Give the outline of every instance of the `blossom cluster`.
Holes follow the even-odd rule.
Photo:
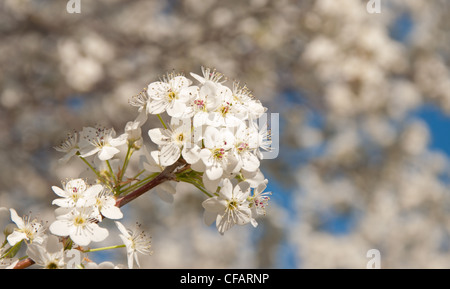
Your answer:
[[[172,165],[181,158],[188,163],[193,171],[199,173],[203,185],[206,189],[210,198],[203,203],[205,210],[205,222],[209,225],[216,221],[217,230],[222,234],[236,223],[242,225],[250,222],[256,227],[255,216],[265,212],[264,207],[269,199],[268,194],[260,192],[267,182],[259,169],[264,150],[270,150],[271,141],[265,124],[258,126],[257,121],[267,110],[251,93],[247,86],[240,86],[239,82],[234,82],[232,88],[224,85],[225,80],[222,74],[208,68],[201,67],[204,75],[190,74],[199,83],[195,86],[192,81],[183,75],[174,73],[168,74],[159,81],[151,83],[144,94],[140,94],[132,100],[131,104],[138,107],[141,113],[159,115],[165,112],[170,118],[169,126],[163,123],[164,127],[151,129],[148,133],[152,141],[157,144],[159,149],[150,153],[154,156],[150,162],[164,167]],[[230,188],[233,184],[230,180],[234,180],[235,189]]]
[[[162,200],[171,201],[175,192],[172,182],[185,182],[193,185],[208,197],[203,202],[205,224],[210,225],[215,222],[220,235],[235,225],[251,224],[256,228],[258,215],[264,215],[269,199],[270,192],[264,192],[268,183],[260,169],[260,161],[263,157],[263,151],[270,150],[271,143],[266,124],[258,125],[258,119],[267,111],[247,88],[234,81],[232,88],[226,87],[223,75],[213,70],[202,67],[203,76],[191,73],[198,83],[194,86],[193,81],[181,74],[169,73],[160,80],[149,84],[145,90],[131,99],[130,104],[138,108],[139,113],[136,119],[127,123],[122,134],[118,135],[113,128],[95,127],[84,127],[81,131],[73,133],[55,149],[65,155],[59,160],[63,165],[73,158],[78,158],[88,166],[95,181],[90,183],[87,178],[75,178],[62,182],[62,187],[51,186],[57,197],[54,201],[56,219],[47,227],[34,219],[20,218],[14,209],[10,209],[11,218],[17,227],[7,234],[0,257],[6,267],[19,266],[13,258],[23,242],[27,244],[27,254],[33,262],[45,268],[62,268],[68,264],[67,251],[75,249],[84,254],[105,249],[127,247],[128,269],[139,263],[137,253],[148,255],[152,254],[150,238],[143,231],[126,229],[118,220],[124,217],[120,207],[156,186]],[[114,220],[124,244],[103,248],[89,249],[92,243],[105,241],[109,235],[108,229],[100,225],[106,219]],[[163,127],[150,129],[147,136],[159,149],[148,152],[142,134],[142,127],[151,115],[158,117]],[[81,259],[76,266],[80,268],[111,268],[111,263],[97,265],[86,257]],[[128,169],[131,157],[142,148],[144,153],[140,155],[138,166],[141,171],[130,173]],[[169,118],[167,125],[163,117]],[[46,234],[47,229],[52,235]]]

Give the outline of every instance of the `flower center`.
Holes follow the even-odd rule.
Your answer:
[[[225,153],[225,150],[222,148],[218,148],[214,150],[213,153],[214,158],[220,160],[222,159]]]
[[[227,102],[226,105],[222,105],[219,110],[219,111],[222,115],[224,118],[229,111],[230,109],[230,106],[231,104]]]
[[[81,216],[76,216],[78,217],[75,217],[74,221],[74,225],[79,226],[83,226],[85,224],[86,220],[86,219]]]
[[[229,201],[227,207],[229,210],[233,210],[237,209],[238,205],[238,202],[234,199],[233,199]]]
[[[205,106],[205,104],[203,100],[195,100],[194,103],[197,107],[199,110],[204,110]]]
[[[58,269],[59,267],[55,262],[51,262],[47,264],[46,267],[48,269]]]
[[[241,153],[249,148],[249,147],[248,143],[242,142],[240,142],[236,147],[237,151],[240,153]]]
[[[171,102],[175,99],[177,98],[177,94],[173,91],[169,91],[167,95],[167,97],[169,101],[170,102]]]

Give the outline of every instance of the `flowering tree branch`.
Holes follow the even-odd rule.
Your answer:
[[[235,82],[232,89],[223,84],[222,75],[214,70],[202,68],[203,76],[190,73],[200,83],[194,86],[191,80],[180,74],[168,74],[159,81],[151,83],[144,92],[134,97],[130,103],[139,108],[139,115],[135,120],[127,123],[123,134],[117,135],[113,128],[95,127],[84,127],[82,131],[74,133],[56,149],[66,154],[60,161],[64,162],[73,157],[79,157],[95,174],[95,183],[91,184],[81,178],[72,179],[62,183],[62,187],[52,186],[52,190],[58,197],[51,202],[57,206],[55,219],[48,228],[52,235],[46,235],[43,223],[27,216],[21,217],[11,208],[11,219],[18,227],[6,233],[6,239],[0,249],[0,267],[21,269],[36,264],[44,268],[64,268],[72,263],[66,254],[75,251],[80,257],[75,268],[116,268],[112,263],[95,264],[88,257],[80,254],[127,247],[128,268],[133,268],[135,263],[139,266],[137,253],[148,255],[152,254],[150,238],[137,227],[133,232],[118,221],[124,216],[120,208],[152,189],[167,182],[185,182],[193,185],[207,197],[203,202],[205,224],[209,225],[215,222],[220,235],[236,225],[252,224],[256,228],[255,216],[264,215],[269,193],[264,193],[267,182],[259,168],[262,153],[260,149],[267,150],[269,142],[265,130],[260,131],[255,122],[266,110],[259,101],[252,96],[249,90]],[[109,235],[109,231],[100,224],[104,218],[114,220],[124,244],[84,250],[90,243],[104,241]],[[148,131],[148,137],[159,149],[150,152],[146,151],[141,130],[149,115],[157,115],[164,128],[153,128]],[[143,148],[139,172],[130,178],[126,172],[133,153]],[[157,194],[165,201],[172,200],[175,188],[166,183]],[[24,243],[27,247],[27,256],[20,258],[14,257]],[[160,115],[165,112],[171,118],[167,125]],[[126,153],[122,163],[119,153],[126,148]]]

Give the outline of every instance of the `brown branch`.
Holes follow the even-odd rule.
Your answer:
[[[163,182],[176,179],[175,173],[181,172],[189,168],[191,166],[182,159],[180,159],[172,165],[167,167],[158,175],[153,179],[141,187],[127,195],[116,200],[116,206],[121,207],[140,196]]]
[[[30,258],[25,258],[27,259],[22,260],[17,263],[13,269],[24,269],[36,263]]]

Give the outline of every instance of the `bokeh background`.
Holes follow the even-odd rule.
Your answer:
[[[61,180],[76,177],[86,169],[78,159],[62,165],[57,162],[61,155],[52,148],[63,140],[69,132],[98,124],[109,126],[122,133],[126,123],[137,116],[136,108],[129,105],[129,99],[166,72],[201,73],[200,66],[215,68],[231,80],[236,79],[247,85],[269,110],[280,114],[280,154],[276,159],[263,161],[261,167],[269,182],[268,190],[274,192],[266,216],[259,220],[259,227],[235,227],[222,236],[214,228],[203,224],[202,194],[189,187],[180,187],[172,204],[164,203],[153,191],[126,206],[124,224],[133,225],[137,220],[152,237],[154,255],[140,257],[143,268],[366,268],[368,249],[380,250],[382,268],[450,268],[450,196],[449,188],[450,118],[450,81],[449,58],[450,4],[444,0],[381,0],[381,13],[368,14],[366,0],[252,0],[248,1],[190,0],[147,1],[141,0],[115,0],[81,1],[81,14],[69,14],[66,10],[67,1],[23,0],[1,0],[0,9],[0,207],[14,207],[20,214],[32,213],[45,220],[54,220],[51,185],[61,185]],[[124,251],[91,253],[90,258],[97,262],[106,260],[126,264]],[[156,120],[150,119],[147,128],[160,125]],[[10,223],[9,216],[2,215],[2,224]],[[110,235],[119,232],[110,222]],[[112,238],[107,245],[113,245],[120,240]]]

